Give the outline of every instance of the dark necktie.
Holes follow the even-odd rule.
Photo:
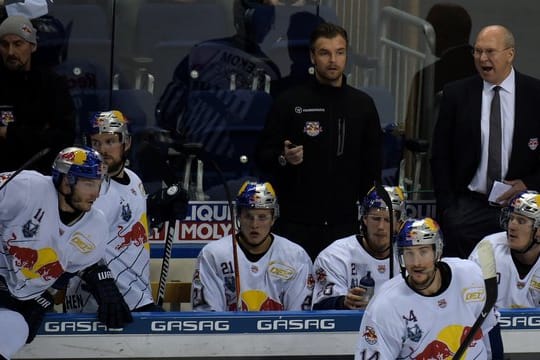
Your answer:
[[[490,111],[489,145],[488,150],[488,157],[487,172],[486,176],[487,180],[487,193],[490,193],[494,180],[501,180],[501,150],[502,134],[501,117],[500,98],[499,94],[500,86],[495,86],[493,89],[494,93],[491,104]]]

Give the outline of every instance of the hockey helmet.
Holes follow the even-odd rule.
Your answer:
[[[66,176],[70,185],[74,185],[78,178],[99,179],[103,179],[107,172],[107,168],[101,155],[96,150],[85,147],[69,147],[60,151],[53,163],[52,168],[52,180],[57,187],[60,183],[63,174]]]
[[[236,204],[237,212],[239,215],[242,208],[253,209],[272,209],[274,218],[279,217],[279,206],[277,200],[276,194],[272,186],[269,182],[256,182],[246,181],[241,187],[236,198]]]
[[[438,261],[442,255],[443,243],[442,237],[438,223],[431,218],[426,217],[422,219],[409,219],[404,222],[399,231],[395,244],[398,257],[400,261],[400,265],[404,268],[404,263],[401,256],[403,248],[419,245],[434,245],[435,257]]]
[[[531,219],[534,221],[534,228],[540,228],[540,194],[534,191],[525,191],[516,195],[510,202],[508,206],[502,209],[500,219],[500,224],[503,229],[507,231],[510,214],[518,214]]]
[[[398,217],[401,221],[405,221],[406,217],[406,213],[405,206],[406,197],[401,187],[397,186],[384,186],[384,190],[386,190],[390,198],[392,205],[392,210],[398,212]],[[386,209],[388,208],[386,204],[383,199],[379,195],[375,187],[373,187],[367,194],[364,198],[362,204],[360,208],[360,212],[359,217],[365,216],[369,213],[370,209],[375,208]]]
[[[108,133],[113,134],[118,134],[120,142],[125,143],[129,136],[128,125],[128,121],[121,111],[115,110],[111,110],[113,111],[97,112],[93,113],[91,117],[89,126],[88,135]]]

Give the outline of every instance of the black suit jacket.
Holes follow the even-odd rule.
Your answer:
[[[480,124],[483,81],[479,75],[450,83],[444,88],[439,115],[433,134],[432,145],[431,166],[435,193],[439,212],[453,204],[457,196],[466,192],[468,185],[471,181],[480,163],[481,155],[481,128]],[[515,119],[511,153],[506,180],[521,179],[530,190],[540,190],[540,80],[515,72]]]

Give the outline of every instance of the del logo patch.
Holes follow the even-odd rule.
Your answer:
[[[534,151],[538,146],[539,143],[538,138],[531,138],[530,140],[529,138],[528,146],[530,149]]]
[[[311,137],[313,137],[317,136],[323,131],[322,127],[318,121],[307,121],[305,124],[303,131],[306,134]]]

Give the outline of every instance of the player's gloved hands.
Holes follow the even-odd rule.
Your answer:
[[[167,188],[161,189],[149,195],[147,199],[147,212],[150,222],[151,227],[160,227],[166,220],[177,219],[182,220],[187,216],[189,197],[186,191],[178,184],[174,184]]]
[[[85,287],[94,297],[98,304],[98,319],[110,328],[122,328],[124,324],[132,322],[132,316],[129,308],[119,291],[114,281],[112,273],[107,266],[95,264],[82,272],[80,276],[86,283]]]
[[[29,333],[26,342],[27,344],[33,341],[43,321],[46,312],[53,309],[53,298],[51,294],[46,290],[44,293],[37,297],[30,300],[23,301],[21,307],[22,311],[21,312],[27,323],[29,328]]]

